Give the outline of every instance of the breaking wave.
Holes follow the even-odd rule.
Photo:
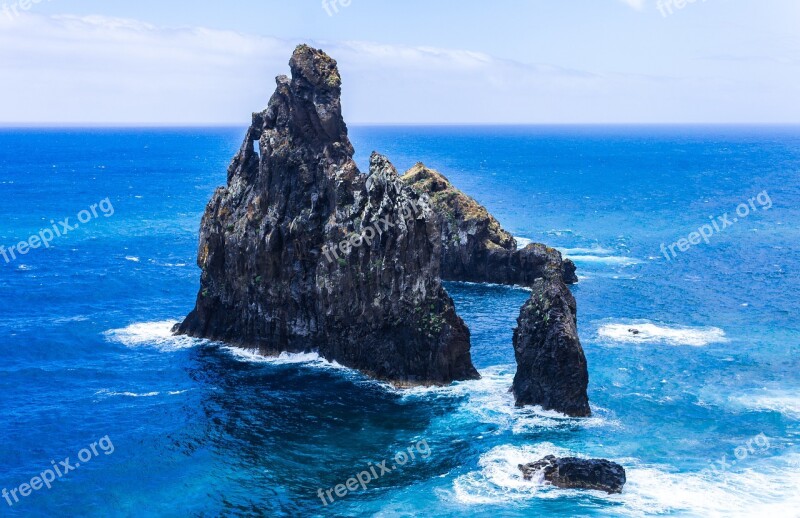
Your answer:
[[[597,332],[600,338],[616,342],[631,343],[658,343],[670,345],[683,345],[699,347],[714,343],[728,342],[725,333],[722,329],[715,327],[689,327],[660,325],[649,323],[611,323],[602,325]]]

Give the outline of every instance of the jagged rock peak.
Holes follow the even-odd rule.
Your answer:
[[[351,158],[354,152],[348,137],[347,127],[342,116],[341,97],[341,80],[336,62],[322,51],[314,49],[306,45],[299,45],[289,61],[292,77],[280,76],[276,78],[277,88],[264,112],[253,114],[253,124],[249,133],[249,140],[254,141],[260,139],[264,132],[271,132],[267,137],[291,138],[291,144],[297,147],[303,142],[316,152],[321,148],[329,148],[328,153],[335,159],[340,157]]]
[[[341,92],[341,80],[336,61],[321,50],[315,49],[305,44],[297,45],[289,63],[293,81],[298,82],[304,81],[321,91],[331,91],[338,96]]]
[[[453,302],[440,283],[441,239],[435,214],[422,196],[399,180],[395,168],[384,156],[373,154],[369,176],[361,173],[352,158],[353,150],[341,112],[341,82],[335,61],[320,51],[301,44],[290,59],[292,78],[277,77],[277,87],[265,111],[255,114],[242,146],[228,170],[228,187],[218,189],[207,206],[201,225],[198,265],[202,268],[201,287],[195,307],[176,332],[257,348],[265,354],[316,351],[325,358],[396,384],[440,384],[479,377],[471,361],[469,330],[456,313]]]

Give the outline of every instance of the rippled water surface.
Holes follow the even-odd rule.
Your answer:
[[[107,436],[110,445],[62,478],[11,505],[0,498],[0,514],[14,516],[329,516],[575,516],[709,515],[800,516],[799,300],[800,132],[797,128],[564,127],[550,128],[353,128],[350,132],[363,168],[372,149],[387,154],[401,170],[423,160],[487,206],[519,240],[543,241],[576,260],[582,282],[573,288],[579,305],[579,328],[589,364],[593,418],[579,420],[533,409],[517,410],[508,391],[515,369],[511,339],[519,309],[528,295],[523,289],[467,284],[446,285],[472,332],[474,361],[483,379],[442,388],[395,390],[310,354],[267,359],[219,344],[170,336],[169,328],[192,308],[200,280],[195,261],[200,216],[214,188],[225,182],[225,170],[243,135],[243,129],[75,130],[0,130],[0,244],[7,248],[30,236],[107,198],[114,207],[42,248],[0,265],[0,411],[0,488],[14,489],[68,456],[74,465],[80,451]],[[624,464],[629,483],[622,495],[556,490],[523,480],[516,466],[550,454],[604,457]],[[748,215],[668,261],[661,244],[668,246],[752,199]],[[386,460],[391,472],[326,506],[319,494]],[[428,446],[405,464],[397,467],[395,454],[423,444]]]

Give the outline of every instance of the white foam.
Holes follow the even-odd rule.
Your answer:
[[[697,328],[689,327],[658,325],[649,323],[612,323],[601,326],[598,331],[599,337],[618,342],[633,343],[659,343],[671,345],[685,345],[699,347],[714,343],[728,342],[725,333],[722,329],[714,327]],[[631,329],[639,330],[639,334],[631,333]]]
[[[109,397],[117,396],[124,397],[140,398],[147,397],[155,397],[161,395],[161,392],[155,391],[143,393],[139,393],[127,391],[119,392],[107,389],[103,389],[96,392],[95,395]],[[184,394],[189,390],[178,390],[176,391],[168,391],[167,394],[171,396]]]
[[[140,258],[133,256],[126,256],[125,259],[129,261],[136,262],[140,262]]]
[[[638,264],[642,261],[634,258],[623,256],[611,256],[589,255],[570,255],[567,257],[577,263],[587,263],[602,264],[622,266],[629,266]]]
[[[320,356],[317,352],[301,353],[292,353],[284,352],[277,356],[266,356],[261,354],[256,350],[242,348],[231,346],[223,346],[222,349],[228,352],[235,358],[240,361],[256,363],[267,363],[275,365],[311,365],[319,367],[327,367],[348,370],[352,370],[343,366],[336,362],[331,362]]]
[[[117,342],[129,347],[145,347],[149,346],[164,351],[172,351],[194,347],[206,341],[184,336],[173,336],[172,329],[178,321],[161,321],[159,322],[137,323],[124,328],[106,331],[103,335],[110,341]]]
[[[172,329],[179,322],[170,320],[157,322],[136,323],[121,329],[110,330],[103,333],[106,339],[134,348],[139,347],[151,347],[164,351],[173,351],[195,347],[209,342],[209,340],[173,335]],[[255,350],[226,345],[222,345],[221,350],[225,351],[238,360],[246,362],[267,363],[276,365],[293,364],[311,365],[316,367],[333,368],[352,371],[336,362],[330,362],[315,352],[305,353],[282,353],[277,356],[265,356]]]
[[[545,410],[540,407],[516,408],[513,394],[508,391],[512,384],[516,366],[510,365],[489,368],[481,372],[481,379],[460,382],[444,387],[417,387],[397,390],[405,398],[460,397],[466,398],[459,411],[471,422],[475,421],[495,425],[498,433],[510,431],[514,434],[522,434],[565,426],[576,426],[587,428],[606,426],[618,426],[618,422],[597,416],[589,418],[573,418],[554,411]]]
[[[96,395],[107,396],[120,396],[137,398],[142,397],[152,397],[160,395],[160,392],[139,393],[129,392],[116,392],[105,389],[96,392]]]
[[[628,470],[628,483],[623,492],[622,499],[625,504],[621,510],[628,516],[640,516],[644,514],[662,514],[680,512],[688,512],[695,516],[797,516],[797,510],[800,506],[800,493],[797,489],[800,478],[796,455],[790,455],[775,462],[762,462],[754,461],[744,469],[718,475],[708,472],[682,474],[671,472],[659,467],[634,467]]]
[[[788,417],[795,419],[800,419],[800,399],[798,392],[776,391],[765,391],[746,395],[731,397],[730,400],[734,403],[750,410],[761,411],[771,411],[778,412]]]
[[[599,247],[583,248],[556,248],[563,254],[561,255],[569,256],[585,254],[592,255],[609,255],[613,253],[613,251],[597,246]]]
[[[561,248],[557,247],[556,248],[562,255],[571,257],[575,255],[587,254],[591,256],[600,255],[609,255],[613,253],[613,251],[599,246],[594,246],[590,247]],[[514,237],[518,244],[518,248],[522,249],[535,241],[524,237],[518,237]],[[572,231],[556,231],[555,232],[569,233]]]
[[[458,477],[453,481],[453,492],[456,499],[462,504],[477,505],[495,505],[517,500],[544,497],[554,489],[544,484],[542,480],[525,481],[518,465],[539,460],[548,455],[564,456],[569,455],[568,451],[557,447],[550,443],[540,443],[533,446],[524,446],[520,447],[507,445],[496,447],[481,456],[478,463],[480,469]]]
[[[524,286],[518,285],[509,285],[493,283],[478,282],[464,281],[447,281],[448,283],[485,288],[493,288],[505,290],[514,290],[530,292],[532,291],[532,288]]]
[[[635,459],[616,459],[626,470],[627,481],[622,494],[611,495],[598,491],[565,490],[552,487],[541,479],[525,481],[517,465],[539,460],[547,455],[586,457],[548,443],[540,443],[532,446],[515,446],[505,445],[494,448],[480,457],[478,470],[456,478],[453,483],[452,495],[458,502],[469,506],[488,505],[504,505],[511,501],[535,499],[584,499],[588,497],[604,500],[615,506],[607,508],[617,516],[637,516],[682,513],[694,516],[797,516],[797,510],[800,506],[800,493],[797,489],[800,478],[800,455],[790,454],[775,461],[757,461],[741,470],[717,475],[710,472],[692,473],[677,473],[665,466],[643,465]]]
[[[520,250],[525,248],[533,242],[532,240],[527,238],[521,237],[516,237],[516,235],[514,239],[517,241],[517,248]]]
[[[62,324],[75,322],[79,322],[88,321],[90,317],[80,315],[72,317],[66,317],[56,318],[52,320],[53,323],[58,324]]]
[[[556,236],[570,235],[574,233],[575,232],[571,229],[552,229],[546,232],[547,235]]]

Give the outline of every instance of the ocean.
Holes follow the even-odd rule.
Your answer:
[[[227,165],[242,141],[245,128],[111,129],[1,129],[0,138],[0,313],[0,516],[421,516],[800,516],[800,127],[735,126],[353,127],[350,132],[362,172],[373,149],[387,155],[402,172],[419,160],[445,174],[458,187],[485,205],[520,242],[546,242],[576,261],[580,282],[572,288],[578,302],[579,331],[589,365],[592,418],[574,419],[535,409],[516,409],[508,392],[515,370],[511,336],[527,291],[501,286],[448,283],[447,288],[472,333],[472,355],[483,379],[438,388],[394,389],[311,354],[265,358],[218,343],[170,336],[170,327],[192,309],[200,282],[196,259],[200,218],[215,187],[225,184]],[[629,481],[621,495],[555,489],[523,480],[517,466],[549,454],[611,459],[625,466]],[[366,471],[369,483],[345,484]],[[35,235],[35,250],[17,245]]]

